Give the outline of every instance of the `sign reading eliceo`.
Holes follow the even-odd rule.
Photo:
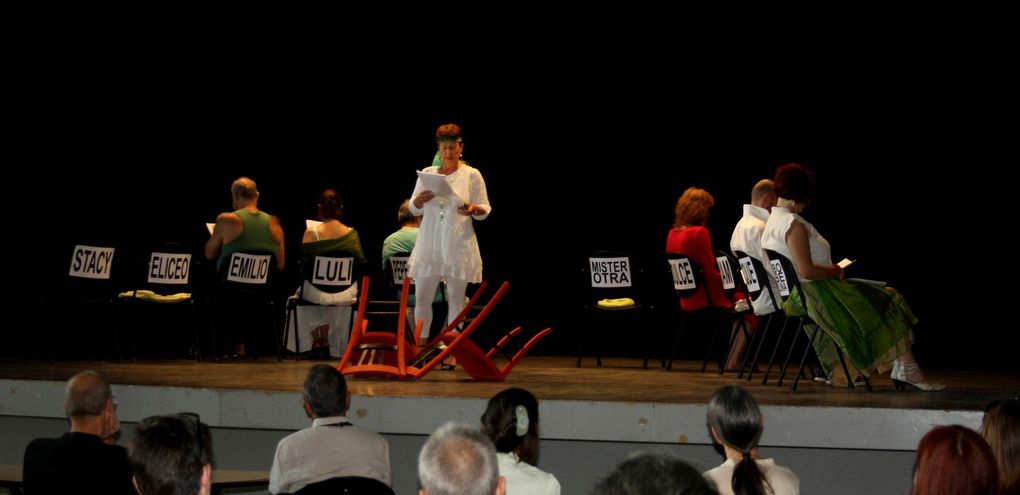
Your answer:
[[[151,255],[147,275],[147,279],[149,283],[153,283],[175,285],[183,285],[188,283],[192,254],[152,252]]]

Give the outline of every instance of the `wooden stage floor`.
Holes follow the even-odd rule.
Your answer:
[[[759,373],[753,382],[737,379],[735,374],[699,373],[700,362],[679,362],[670,373],[659,368],[643,370],[639,359],[605,358],[603,368],[595,368],[593,358],[586,358],[582,368],[574,368],[575,357],[530,356],[521,362],[504,383],[474,382],[462,371],[433,371],[421,381],[393,381],[378,379],[349,379],[350,390],[356,396],[486,398],[509,386],[525,387],[542,400],[564,400],[685,404],[705,404],[714,389],[725,384],[741,384],[765,405],[981,411],[992,400],[1016,396],[1020,391],[1020,372],[997,373],[985,371],[927,370],[930,379],[949,385],[947,390],[938,392],[896,391],[887,375],[873,379],[874,392],[837,388],[803,379],[797,392],[790,392],[788,381],[782,389],[775,386],[774,372],[769,386],[762,386]],[[335,364],[335,361],[279,361],[266,358],[256,361],[195,362],[184,360],[142,360],[135,362],[80,361],[51,363],[44,361],[0,360],[0,379],[63,381],[79,370],[94,369],[104,374],[113,384],[286,392],[299,392],[308,366],[319,363]]]

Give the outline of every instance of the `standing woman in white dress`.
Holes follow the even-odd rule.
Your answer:
[[[425,173],[445,175],[453,192],[453,196],[437,196],[433,191],[426,189],[419,177],[411,196],[410,209],[415,216],[422,216],[418,239],[410,257],[408,275],[415,281],[416,301],[428,301],[432,299],[441,281],[445,279],[447,286],[449,306],[447,321],[453,321],[464,307],[467,283],[482,283],[482,260],[473,227],[473,220],[485,220],[491,211],[482,173],[460,159],[463,150],[462,133],[458,125],[450,123],[440,126],[435,134],[439,152],[433,165],[424,169]],[[432,308],[430,304],[416,304],[415,319],[423,322],[423,329],[431,328]]]
[[[485,413],[481,417],[481,431],[492,440],[496,448],[499,473],[506,479],[506,495],[560,495],[561,487],[555,476],[536,467],[539,459],[539,423],[537,399],[528,391],[520,388],[509,388],[498,393],[489,400]]]

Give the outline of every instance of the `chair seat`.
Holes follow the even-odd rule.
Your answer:
[[[617,309],[630,308],[636,305],[635,301],[631,298],[623,297],[625,298],[607,299],[602,299],[596,302],[598,307],[604,309]]]
[[[151,302],[169,304],[186,301],[191,299],[191,293],[183,293],[169,294],[165,295],[156,293],[150,290],[145,290],[141,289],[139,290],[120,292],[117,296],[123,299],[136,299]]]

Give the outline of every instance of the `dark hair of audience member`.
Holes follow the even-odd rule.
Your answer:
[[[346,411],[346,403],[347,387],[345,378],[335,367],[323,364],[317,364],[310,369],[305,379],[303,394],[310,407],[317,417],[329,417],[343,415]]]
[[[794,201],[798,203],[810,203],[814,198],[816,187],[816,181],[815,174],[809,169],[800,164],[794,163],[788,163],[777,168],[774,180],[776,193],[779,197]]]
[[[751,457],[751,453],[757,446],[763,431],[762,415],[758,406],[752,395],[739,386],[730,385],[719,388],[710,399],[707,417],[708,425],[715,433],[723,444],[740,452],[744,456],[734,468],[731,484],[733,492],[738,495],[763,495],[774,491],[758,465]]]
[[[321,193],[317,204],[318,208],[318,216],[320,220],[325,221],[333,219],[342,220],[343,216],[343,200],[340,194],[334,189],[328,188]]]
[[[1000,486],[1004,495],[1020,495],[1020,399],[1012,399],[995,401],[989,404],[982,423],[980,432],[989,445],[996,460],[999,472]]]
[[[631,456],[616,466],[612,472],[596,484],[592,492],[593,495],[642,495],[646,494],[667,495],[719,495],[711,483],[703,477],[701,473],[684,461],[666,454],[650,453],[641,453]]]
[[[212,439],[209,428],[194,417],[181,415],[154,416],[143,419],[137,426],[135,436],[130,440],[128,448],[129,458],[137,485],[141,493],[148,495],[155,494],[181,495],[198,493],[203,469],[206,464],[214,464],[212,445]]]
[[[999,478],[994,456],[987,442],[976,432],[960,425],[935,426],[922,438],[918,446],[912,495],[999,495]]]
[[[481,429],[493,442],[498,452],[506,453],[515,452],[518,458],[522,461],[532,465],[537,465],[539,457],[539,417],[537,400],[529,391],[519,388],[509,388],[498,393],[489,400],[486,410],[481,417]],[[522,436],[516,433],[518,418],[516,411],[516,406],[523,406],[528,416],[528,425],[527,430]]]

